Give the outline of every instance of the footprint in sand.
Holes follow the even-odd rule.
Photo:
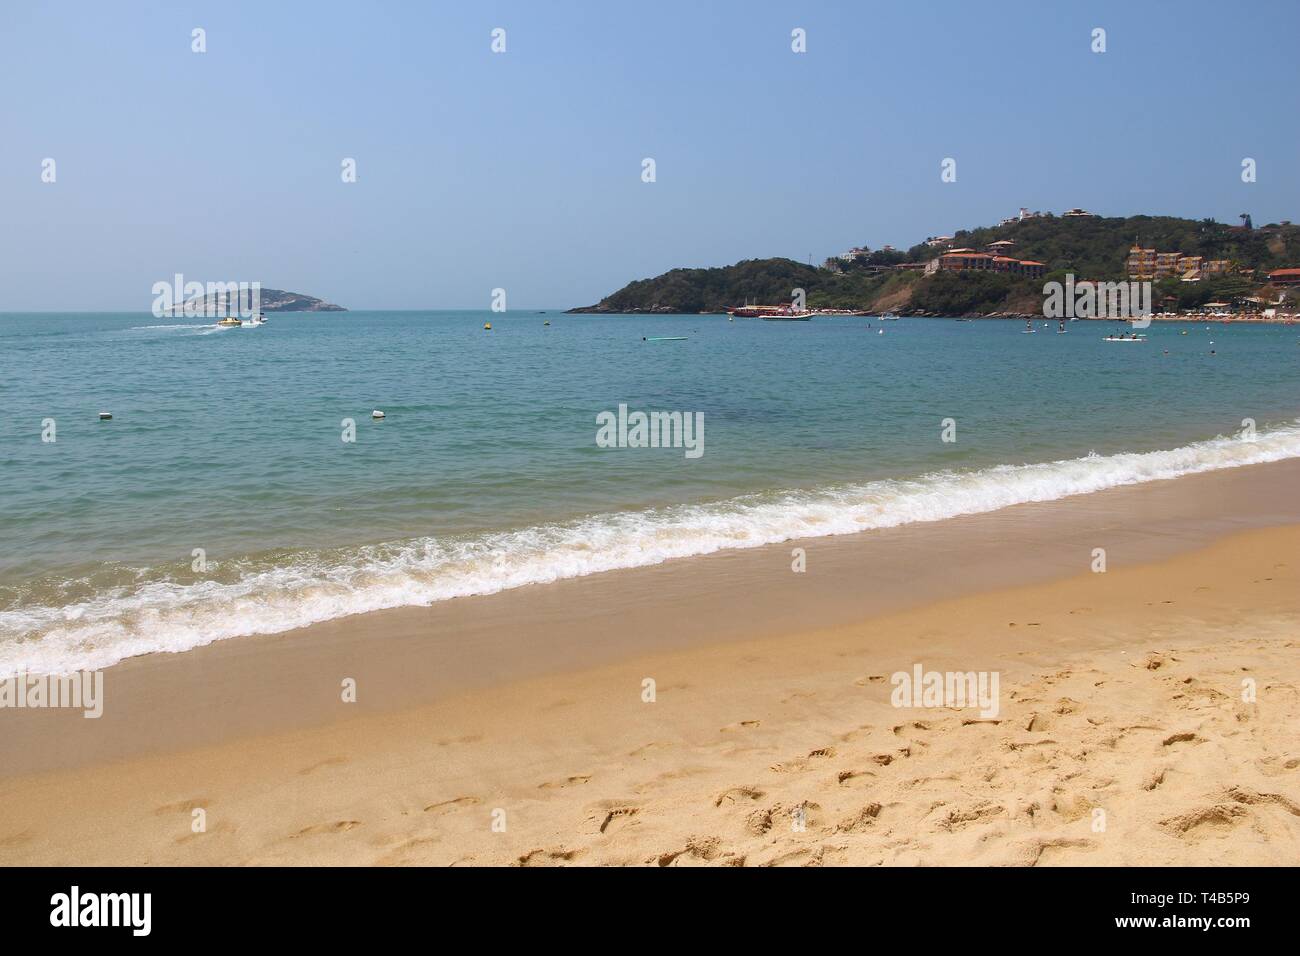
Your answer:
[[[1147,775],[1141,785],[1143,790],[1152,791],[1156,789],[1164,783],[1168,772],[1168,768],[1156,768]]]
[[[298,770],[298,775],[308,775],[319,769],[330,766],[334,766],[346,763],[347,759],[341,756],[334,756],[326,759]]]
[[[449,812],[453,810],[476,805],[482,802],[480,799],[472,796],[466,796],[432,804],[424,807],[424,812],[439,814]]]
[[[768,770],[775,773],[796,773],[803,772],[809,769],[807,760],[804,758],[797,758],[793,760],[771,765]]]
[[[659,854],[650,861],[661,867],[708,864],[719,857],[721,842],[717,837],[691,837],[683,848]],[[744,857],[732,857],[735,865],[743,865]]]
[[[719,732],[723,733],[732,732],[757,728],[760,724],[760,720],[746,720],[724,726]]]
[[[1162,819],[1159,824],[1180,838],[1187,838],[1195,832],[1204,830],[1215,831],[1222,831],[1230,829],[1249,815],[1249,811],[1237,804],[1217,804],[1212,806],[1197,808]]]
[[[844,732],[836,736],[836,739],[844,743],[850,742],[861,737],[870,735],[873,731],[873,725],[863,725],[853,730]]]
[[[517,865],[522,867],[553,866],[561,865],[571,861],[580,854],[581,850],[571,850],[560,847],[553,849],[534,849],[517,858]]]
[[[633,817],[640,812],[640,808],[632,805],[609,801],[605,801],[594,810],[588,817],[588,821],[592,823],[598,823],[598,832],[603,834],[609,831],[616,831],[622,828]]]
[[[1228,790],[1228,796],[1238,803],[1250,805],[1272,805],[1277,806],[1293,816],[1300,816],[1300,804],[1281,794],[1273,793],[1262,793],[1235,785]]]
[[[588,783],[593,777],[589,774],[576,774],[568,777],[561,781],[550,781],[542,783],[538,785],[538,789],[564,789],[573,786]]]
[[[727,789],[717,796],[714,801],[715,807],[720,807],[725,803],[732,804],[741,802],[745,800],[757,800],[765,796],[764,791],[754,787],[741,786]]]
[[[1015,862],[1024,866],[1037,866],[1044,863],[1058,862],[1059,857],[1066,855],[1064,851],[1074,849],[1089,851],[1096,850],[1097,844],[1093,840],[1078,838],[1037,838],[1017,844],[1012,851],[1015,856]]]
[[[848,788],[869,786],[876,776],[872,771],[843,770],[838,772],[836,777],[838,785]]]
[[[637,756],[651,751],[673,746],[670,742],[664,741],[652,741],[643,745],[628,753],[628,756]]]
[[[862,807],[851,815],[841,820],[836,826],[837,831],[843,833],[859,833],[871,827],[879,816],[883,808],[880,803],[873,802]]]
[[[1300,757],[1285,755],[1262,757],[1255,762],[1256,767],[1267,776],[1277,776],[1289,771],[1294,771],[1300,767]]]
[[[353,820],[342,820],[338,821],[321,823],[306,827],[289,837],[295,839],[305,836],[344,833],[362,825],[361,821]]]

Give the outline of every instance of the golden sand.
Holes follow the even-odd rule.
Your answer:
[[[1173,558],[1016,588],[970,594],[831,628],[683,649],[475,689],[415,707],[160,754],[18,776],[0,782],[0,862],[54,864],[487,864],[800,865],[1295,864],[1300,850],[1300,528],[1247,531]],[[981,720],[973,708],[893,707],[891,676],[919,664],[928,670],[997,671],[1001,706],[996,720]]]

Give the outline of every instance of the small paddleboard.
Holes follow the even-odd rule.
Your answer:
[[[668,337],[655,337],[643,338],[644,341],[652,342],[685,340],[689,337],[683,336],[672,336]]]

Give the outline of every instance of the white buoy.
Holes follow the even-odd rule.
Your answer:
[[[111,420],[113,416],[110,412],[100,412],[98,416],[101,421]]]
[[[374,410],[371,417],[375,420],[381,420],[386,417],[384,412],[379,410]]]

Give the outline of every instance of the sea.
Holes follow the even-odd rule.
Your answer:
[[[148,314],[0,314],[0,677],[102,668],[131,657],[289,629],[378,609],[420,605],[781,541],[872,531],[1300,456],[1300,327],[1156,322],[1143,342],[1106,342],[1116,322],[1039,323],[1026,335],[1024,321],[851,317],[779,323],[714,315],[568,315],[556,310],[271,314],[267,325],[224,329],[205,319],[158,319]],[[679,412],[702,425],[697,450],[597,439],[621,405],[624,413]]]

